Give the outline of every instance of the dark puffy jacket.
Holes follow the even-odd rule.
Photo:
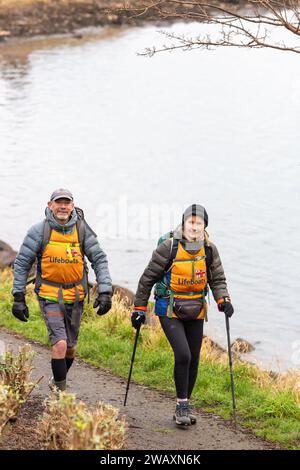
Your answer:
[[[162,279],[164,275],[170,259],[172,246],[172,240],[168,239],[159,245],[153,252],[151,260],[141,276],[136,293],[134,305],[136,307],[143,307],[147,306],[153,285]],[[211,255],[212,261],[208,270],[208,283],[216,301],[222,297],[229,296],[227,286],[225,274],[217,248],[210,240],[206,239],[206,243],[209,250],[211,250]],[[187,249],[190,254],[195,254],[195,252]],[[185,244],[185,240],[181,238],[179,241]]]

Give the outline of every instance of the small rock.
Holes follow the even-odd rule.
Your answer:
[[[4,30],[0,30],[0,42],[4,41],[9,37],[11,33],[8,31]]]
[[[243,354],[251,352],[256,348],[249,342],[248,341],[241,338],[237,338],[232,344],[231,346],[233,351],[239,353]]]
[[[12,266],[15,260],[16,256],[17,253],[13,250],[11,246],[4,242],[0,240],[0,269],[5,269],[3,268]]]
[[[120,25],[122,21],[120,17],[121,16],[119,16],[115,14],[111,14],[107,15],[107,18],[108,22],[109,22],[116,25]]]
[[[132,306],[133,302],[134,302],[135,294],[130,290],[124,287],[118,285],[112,284],[113,295],[117,294],[121,300],[123,300],[126,306],[128,307]],[[98,285],[94,283],[91,289],[91,298],[96,298],[98,294],[97,286]]]

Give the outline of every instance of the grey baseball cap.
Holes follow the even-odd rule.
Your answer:
[[[64,199],[68,199],[72,201],[73,201],[73,197],[72,193],[68,190],[66,189],[60,188],[56,190],[51,194],[50,200],[53,201],[64,198]]]

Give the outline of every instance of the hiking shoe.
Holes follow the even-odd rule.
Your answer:
[[[48,383],[48,385],[51,391],[53,391],[57,390],[57,388],[54,382],[54,377],[50,377]]]
[[[188,414],[188,403],[186,402],[182,402],[176,405],[175,413],[173,417],[177,425],[182,426],[187,426],[191,425],[191,420]]]
[[[51,377],[49,380],[48,384],[51,391],[65,391],[66,389],[66,380],[60,381],[61,382],[56,382],[54,379],[54,377]]]
[[[188,403],[188,415],[190,419],[192,425],[197,423],[197,418],[194,410]]]

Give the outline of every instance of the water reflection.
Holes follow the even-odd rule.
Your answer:
[[[117,28],[110,27],[106,28],[90,28],[79,30],[75,33],[70,35],[59,35],[32,39],[12,40],[8,43],[0,44],[0,77],[5,80],[16,82],[16,86],[21,86],[23,81],[25,81],[26,75],[30,74],[30,65],[33,53],[37,52],[43,56],[55,55],[61,47],[68,48],[82,46],[85,44],[89,44],[93,41],[104,40],[112,40],[118,38],[126,32],[127,28]]]
[[[114,281],[134,289],[156,243],[155,236],[136,241],[132,238],[106,237],[100,215],[104,203],[116,206],[125,197],[130,208],[139,201],[141,208],[181,206],[196,202],[205,204],[210,217],[209,234],[220,250],[236,311],[232,327],[232,337],[243,336],[251,342],[259,341],[257,353],[269,361],[276,352],[285,364],[292,365],[292,345],[300,336],[299,317],[295,301],[297,297],[300,260],[298,242],[300,226],[299,211],[299,130],[300,102],[292,95],[293,85],[300,78],[300,65],[297,57],[266,51],[221,50],[159,55],[150,60],[136,56],[136,52],[154,43],[155,27],[120,32],[113,30],[110,37],[77,40],[72,38],[52,44],[52,39],[41,44],[34,41],[13,48],[0,47],[0,202],[1,238],[17,248],[29,226],[42,218],[49,193],[57,186],[68,186],[76,196],[76,203],[84,209],[89,223],[96,228],[109,258]],[[224,334],[223,319],[212,304],[209,328]],[[156,237],[173,227],[163,221],[156,226]],[[198,30],[199,25],[176,25],[176,30]],[[140,220],[142,230],[148,220]],[[174,220],[181,220],[179,210]]]

